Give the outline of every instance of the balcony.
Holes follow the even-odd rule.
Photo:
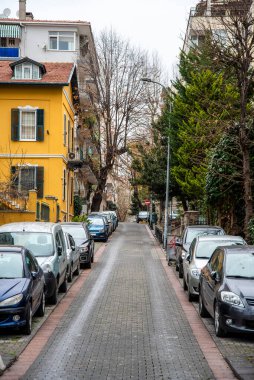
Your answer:
[[[12,59],[19,58],[20,56],[20,49],[17,47],[0,47],[0,59]]]

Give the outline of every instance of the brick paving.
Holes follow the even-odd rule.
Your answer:
[[[45,322],[57,306],[53,306],[47,305],[44,318],[34,317],[32,323],[32,334],[29,336],[22,335],[18,330],[10,331],[6,332],[3,330],[0,331],[0,361],[2,358],[3,365],[7,368],[11,366],[17,359],[29,343],[36,335],[38,331]],[[68,292],[78,278],[75,275],[71,284],[68,284]],[[101,243],[95,243],[95,253],[99,250],[102,245]],[[62,293],[58,295],[58,303],[66,296]],[[81,271],[83,276],[87,275],[90,271],[89,270]],[[2,371],[1,361],[0,364],[0,376]],[[95,261],[98,260],[98,255],[95,256]]]
[[[41,353],[22,378],[27,379],[106,379],[142,379],[170,379],[174,380],[197,379],[206,380],[215,378],[201,349],[173,289],[169,284],[167,276],[157,252],[156,244],[148,238],[145,225],[122,224],[105,250],[98,263],[93,269],[78,293],[76,298],[48,340]],[[23,363],[28,360],[24,350]],[[40,329],[43,333],[44,326]]]

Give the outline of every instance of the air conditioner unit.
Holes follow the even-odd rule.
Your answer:
[[[70,160],[74,160],[75,158],[75,153],[73,152],[69,152],[68,155],[68,159]]]

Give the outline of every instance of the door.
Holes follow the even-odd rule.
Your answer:
[[[37,275],[33,278],[32,276],[32,310],[33,314],[34,312],[37,308],[39,304],[41,299],[41,295],[43,287],[42,288],[41,278],[39,274],[39,268],[38,264],[33,257],[31,253],[27,250],[25,253],[25,260],[30,273],[32,272],[36,274]]]

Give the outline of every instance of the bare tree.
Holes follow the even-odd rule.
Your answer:
[[[92,108],[92,113],[95,115],[98,127],[98,132],[94,138],[94,142],[99,155],[99,164],[94,169],[98,182],[93,199],[91,209],[98,211],[101,203],[103,191],[105,187],[108,175],[112,170],[117,158],[121,156],[127,152],[129,140],[146,128],[149,123],[147,118],[146,97],[146,91],[140,82],[140,78],[151,74],[154,76],[158,70],[154,65],[150,65],[147,53],[132,47],[128,41],[124,41],[114,32],[111,30],[102,32],[96,42],[97,55],[93,54],[88,55],[90,62],[84,62],[84,68],[86,75],[90,80],[86,82],[86,86],[85,90],[91,100]]]

